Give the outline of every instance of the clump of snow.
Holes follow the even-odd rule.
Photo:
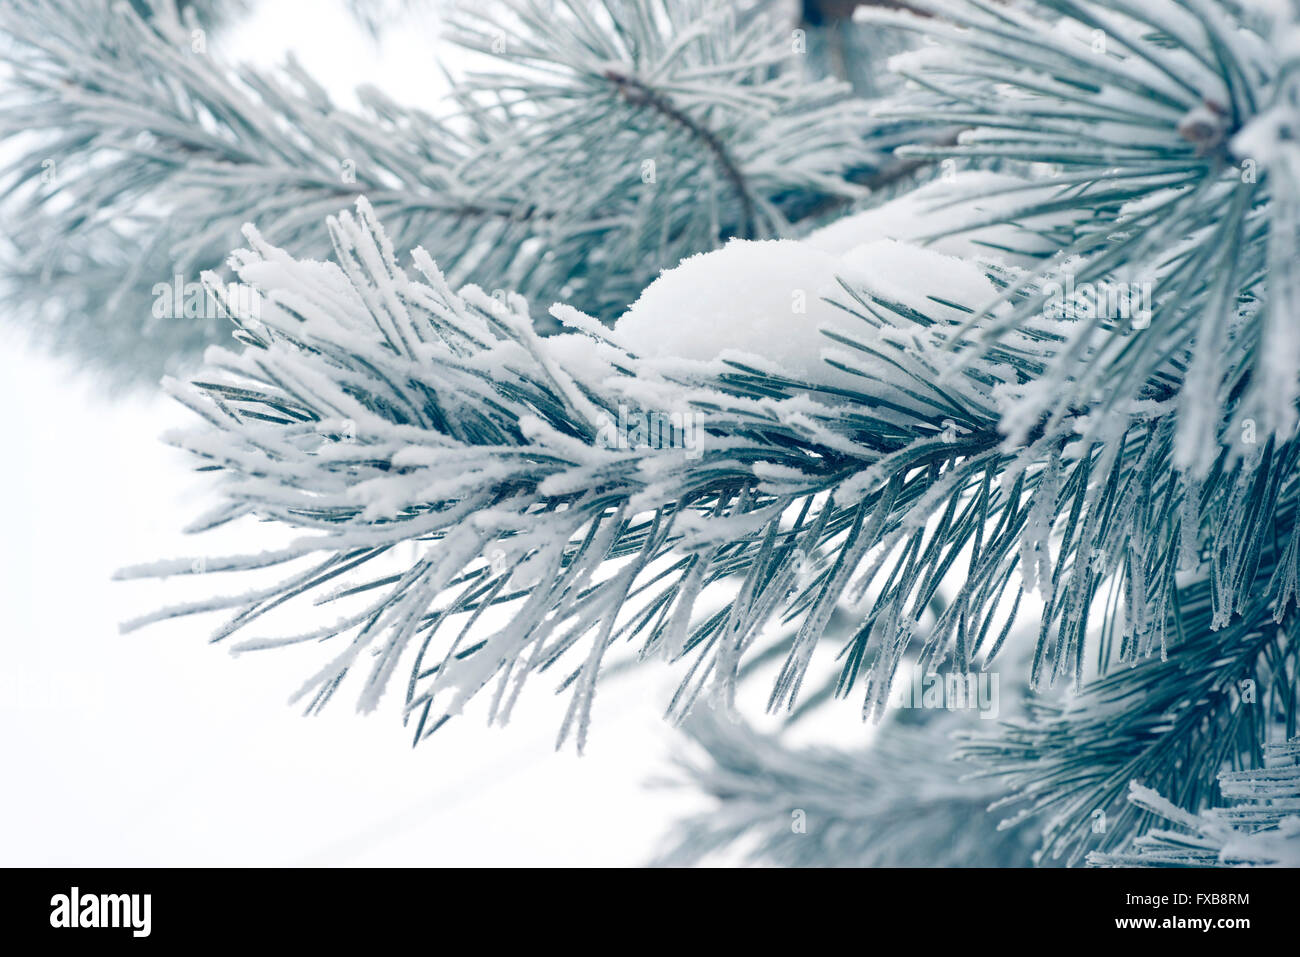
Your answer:
[[[860,309],[844,285],[887,303],[908,308],[942,323],[959,323],[974,311],[998,299],[998,290],[978,265],[929,249],[888,238],[854,245],[839,256],[796,240],[732,241],[723,248],[688,258],[660,275],[616,323],[612,338],[638,357],[668,366],[730,358],[816,384],[860,391],[867,385],[861,376],[829,364],[828,357],[855,369],[885,373],[880,359],[824,334],[828,331],[875,350],[884,341],[903,348],[919,347],[923,330],[898,314],[888,313],[884,327],[837,305]],[[579,349],[578,336],[560,346],[567,354]]]
[[[865,242],[850,249],[840,257],[839,274],[856,287],[862,288],[885,301],[905,305],[931,317],[960,321],[965,315],[941,303],[956,303],[975,309],[984,307],[998,297],[998,290],[981,268],[970,262],[936,251],[888,238]]]
[[[711,361],[726,353],[744,352],[768,359],[791,375],[828,385],[852,377],[825,364],[821,353],[832,344],[819,330],[831,329],[859,339],[871,334],[872,326],[822,299],[826,295],[846,299],[836,277],[847,270],[841,258],[795,240],[732,241],[720,249],[690,257],[654,280],[615,325],[615,335],[622,346],[642,357]]]
[[[732,241],[720,249],[690,257],[652,282],[616,324],[613,338],[634,354],[650,360],[710,362],[739,354],[757,357],[793,376],[816,383],[860,389],[862,379],[826,364],[828,353],[860,365],[864,355],[832,341],[820,331],[828,330],[868,344],[881,335],[873,325],[826,300],[852,304],[838,280],[940,320],[959,321],[962,316],[945,302],[980,310],[997,298],[997,290],[973,259],[980,258],[1014,266],[1035,265],[1037,256],[1054,250],[1044,231],[1068,225],[1069,212],[1020,220],[1016,212],[1051,197],[1057,188],[1049,178],[1042,183],[984,171],[969,171],[927,184],[878,207],[840,219],[800,240]],[[1015,221],[982,226],[920,245],[930,235],[1000,217]]]

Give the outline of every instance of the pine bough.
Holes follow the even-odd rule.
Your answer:
[[[357,670],[363,711],[395,685],[419,741],[482,694],[494,720],[508,719],[528,678],[552,668],[571,703],[559,737],[585,741],[601,666],[623,647],[676,664],[684,674],[668,711],[682,717],[701,696],[730,708],[742,662],[771,644],[771,621],[794,627],[768,707],[792,708],[834,611],[852,615],[835,690],[878,718],[899,662],[960,673],[996,665],[1027,594],[1043,607],[1026,680],[1037,693],[1062,682],[1075,694],[962,744],[1027,816],[1046,820],[1043,852],[1076,860],[1091,848],[1147,863],[1164,853],[1164,836],[1118,851],[1158,813],[1193,827],[1197,859],[1279,861],[1259,843],[1295,832],[1262,765],[1264,747],[1296,734],[1296,602],[1300,562],[1295,436],[1300,342],[1294,269],[1300,160],[1296,84],[1300,31],[1289,7],[1262,12],[1203,1],[915,2],[931,16],[866,8],[860,16],[941,39],[895,62],[914,86],[884,110],[890,120],[964,130],[953,146],[917,145],[910,153],[956,164],[995,164],[1021,182],[949,198],[933,235],[849,255],[832,299],[849,325],[825,329],[826,376],[791,375],[771,344],[743,342],[709,362],[638,355],[619,330],[568,304],[549,310],[568,334],[542,340],[524,298],[451,285],[423,248],[402,259],[378,222],[392,213],[375,197],[328,221],[334,262],[299,260],[253,229],[234,269],[263,296],[260,314],[239,316],[240,349],[212,348],[201,380],[171,387],[205,422],[176,440],[217,473],[227,504],[199,528],[253,515],[293,531],[282,550],[206,561],[202,570],[259,575],[256,588],[150,615],[230,611],[216,639],[241,634],[240,651],[319,641],[334,651],[299,693],[315,709]],[[599,437],[621,407],[703,415],[702,447],[610,446]],[[1150,314],[1049,313],[1059,289],[1114,281],[1151,283]],[[285,603],[313,602],[333,618],[291,635],[249,635]],[[1256,798],[1268,813],[1215,810],[1214,782],[1225,768],[1224,794]],[[960,232],[981,251],[961,261],[922,244]],[[731,211],[756,229],[769,207],[736,195]],[[126,576],[188,574],[187,560],[126,571]],[[1006,246],[1007,227],[1034,235],[1032,248]],[[1276,825],[1238,841],[1238,830],[1272,814]],[[923,624],[924,611],[941,595],[944,610]],[[623,99],[654,96],[624,82]]]

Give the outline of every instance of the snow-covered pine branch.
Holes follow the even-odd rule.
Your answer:
[[[1033,164],[1059,187],[1049,198],[1027,197],[1004,217],[1012,219],[1071,209],[1092,217],[1058,258],[1044,264],[1037,292],[983,331],[988,341],[1048,306],[1059,285],[1147,284],[1152,291],[1150,308],[1119,317],[1102,310],[1085,311],[1042,385],[1015,394],[1016,415],[1025,423],[1046,415],[1057,421],[1084,406],[1096,410],[1098,427],[1112,411],[1141,396],[1154,376],[1183,377],[1174,463],[1197,476],[1210,472],[1222,445],[1243,429],[1288,438],[1296,429],[1300,340],[1292,322],[1300,307],[1294,276],[1300,193],[1300,144],[1291,133],[1299,123],[1297,13],[1288,3],[1228,5],[1206,0],[1029,0],[1010,9],[977,0],[922,0],[909,6],[930,16],[866,6],[856,12],[858,20],[910,29],[939,41],[895,58],[891,66],[916,83],[916,91],[879,110],[880,116],[965,127],[957,145],[907,147],[900,154],[922,155],[957,168],[968,163]],[[1115,334],[1140,328],[1140,337]]]
[[[1022,627],[990,674],[921,673],[913,659],[892,688],[890,708],[872,740],[855,748],[792,745],[789,734],[834,692],[833,682],[813,690],[774,734],[760,733],[743,719],[726,719],[711,709],[699,709],[683,726],[686,740],[676,755],[677,774],[662,783],[708,794],[712,805],[675,824],[657,863],[669,865],[698,864],[724,854],[744,853],[748,862],[782,866],[890,867],[999,867],[1024,865],[1035,850],[1040,834],[1030,821],[1002,829],[987,807],[1001,795],[1001,783],[965,774],[969,770],[953,760],[953,734],[989,720],[1022,717],[1026,703],[1030,637]],[[746,664],[740,679],[755,680],[757,671],[793,637],[792,632]],[[836,644],[854,626],[853,617],[842,610],[823,640]]]
[[[402,655],[417,644],[406,707],[428,712],[439,695],[449,715],[495,679],[495,713],[506,716],[525,677],[586,640],[588,655],[570,674],[581,741],[600,663],[615,638],[641,638],[641,654],[695,659],[672,710],[682,714],[707,685],[729,700],[740,658],[776,615],[802,620],[770,705],[792,705],[816,643],[838,601],[854,603],[863,618],[846,651],[840,694],[865,681],[864,713],[879,715],[893,670],[913,641],[918,619],[960,554],[966,553],[967,580],[920,647],[921,662],[964,670],[997,654],[1020,598],[1005,595],[1019,574],[1048,597],[1032,679],[1081,676],[1088,606],[1104,580],[1125,580],[1123,661],[1163,648],[1173,569],[1184,552],[1185,486],[1169,465],[1173,414],[1167,400],[1151,400],[1106,442],[1080,448],[1071,429],[1035,433],[1024,447],[1006,448],[994,407],[999,390],[1042,374],[1062,338],[1056,321],[1030,322],[1002,347],[952,373],[946,339],[1014,276],[1014,266],[977,266],[889,239],[865,244],[837,257],[795,242],[738,243],[686,262],[651,285],[612,331],[567,306],[551,310],[573,333],[542,340],[520,297],[493,298],[472,287],[455,295],[425,253],[416,253],[419,280],[407,276],[365,202],[360,215],[330,221],[339,266],[297,261],[250,232],[253,249],[236,257],[240,278],[262,292],[260,316],[242,323],[243,353],[215,350],[203,382],[179,393],[207,418],[211,428],[178,440],[224,474],[225,520],[251,513],[308,533],[268,557],[206,561],[206,571],[271,566],[324,554],[269,587],[161,613],[235,609],[222,638],[293,596],[328,583],[360,606],[336,621],[288,639],[246,639],[242,648],[352,634],[351,641],[302,690],[314,703],[326,699],[363,652],[376,655],[362,700],[373,707]],[[486,604],[515,602],[510,623],[476,641],[471,628],[440,652],[433,638],[452,618],[477,620]],[[627,409],[676,414],[683,441],[652,442],[619,430]],[[411,540],[426,543],[419,558],[359,586],[332,581]],[[1272,506],[1236,495],[1244,464],[1200,492],[1266,520]],[[694,603],[707,585],[733,576],[741,589],[722,609],[693,620]],[[136,575],[189,572],[189,560],[133,570]],[[1228,582],[1253,552],[1226,554]],[[1065,529],[1054,560],[1049,543],[1055,526]]]
[[[1104,866],[1166,866],[1215,867],[1233,866],[1300,867],[1300,737],[1266,746],[1265,766],[1221,773],[1218,779],[1223,795],[1234,803],[1193,814],[1179,808],[1157,792],[1134,782],[1127,799],[1160,819],[1161,826],[1133,839],[1127,847],[1118,852],[1090,854],[1089,863]]]
[[[686,723],[685,731],[702,755],[682,754],[678,759],[680,783],[711,796],[716,806],[677,823],[657,863],[664,866],[695,865],[718,854],[743,850],[749,863],[797,867],[1001,867],[1022,865],[1035,848],[1037,835],[1031,826],[998,830],[986,806],[999,795],[994,783],[962,780],[962,768],[947,759],[955,722],[951,713],[935,723],[886,725],[872,745],[853,752],[826,747],[795,747],[703,709]]]
[[[1255,551],[1234,571],[1213,560],[1197,576],[1180,576],[1166,611],[1171,646],[1167,654],[1102,674],[1086,684],[1081,695],[1064,706],[1046,702],[1031,704],[1029,717],[988,732],[969,734],[957,753],[1003,783],[1007,794],[993,807],[1011,811],[1013,821],[1040,814],[1046,821],[1042,854],[1048,859],[1065,855],[1072,864],[1090,850],[1110,851],[1151,823],[1146,805],[1125,800],[1133,780],[1167,795],[1185,807],[1198,808],[1215,803],[1215,781],[1223,766],[1248,767],[1257,762],[1263,742],[1296,727],[1298,717],[1294,685],[1300,647],[1295,600],[1299,533],[1295,520],[1296,483],[1287,481],[1284,506],[1257,502],[1254,507],[1275,516],[1241,538]],[[1271,473],[1294,470],[1294,445],[1289,462],[1274,462]],[[1231,614],[1220,609],[1226,592],[1237,596]],[[1112,637],[1103,631],[1100,654],[1105,654]],[[1095,827],[1100,814],[1106,827]]]
[[[325,585],[365,599],[357,610],[298,639],[353,634],[346,647],[303,689],[311,701],[326,697],[363,652],[379,648],[362,701],[372,707],[402,653],[419,644],[406,706],[423,711],[444,692],[452,714],[494,678],[503,717],[522,679],[586,639],[587,660],[571,674],[582,728],[601,659],[613,639],[640,637],[643,653],[696,659],[675,708],[683,712],[708,681],[727,695],[740,657],[774,615],[794,613],[805,621],[773,700],[793,701],[812,646],[866,556],[879,545],[893,552],[893,585],[866,617],[859,643],[878,630],[891,647],[875,690],[884,688],[896,654],[954,556],[990,521],[1007,527],[983,545],[960,609],[970,622],[949,620],[928,653],[969,659],[998,633],[991,625],[1015,560],[1015,533],[1035,479],[1021,475],[1009,497],[991,483],[1007,461],[990,415],[991,387],[1016,369],[990,361],[939,390],[927,346],[974,308],[909,295],[902,274],[949,273],[952,294],[989,298],[997,290],[980,269],[886,240],[842,259],[811,251],[822,271],[809,274],[787,243],[740,243],[704,256],[720,268],[698,272],[692,260],[653,283],[637,306],[662,310],[657,327],[707,331],[680,309],[711,286],[740,318],[781,311],[802,355],[827,324],[835,336],[837,367],[797,360],[782,372],[780,358],[735,349],[709,360],[635,355],[623,345],[621,321],[612,332],[567,306],[552,311],[573,333],[540,340],[521,298],[496,299],[472,287],[455,295],[425,253],[416,252],[417,280],[400,268],[367,203],[360,214],[330,221],[339,266],[296,260],[250,232],[251,250],[236,257],[238,275],[261,292],[260,317],[242,323],[243,352],[212,350],[203,382],[176,391],[207,419],[208,428],[177,440],[220,471],[229,505],[220,522],[248,513],[282,522],[304,534],[281,552],[246,559],[206,560],[205,571],[274,566],[321,555],[270,587],[161,613],[230,608],[236,612],[219,637],[243,628],[290,596]],[[432,641],[448,621],[509,600],[518,603],[508,624],[486,637]],[[624,409],[665,411],[692,439],[652,443],[617,431]],[[351,591],[333,580],[410,540],[422,542],[420,558]],[[693,620],[693,604],[704,586],[734,575],[745,585],[724,610]],[[856,315],[817,300],[838,272],[856,278]],[[189,560],[134,570],[130,575],[189,573]],[[939,535],[928,536],[916,511],[947,514]],[[628,312],[628,339],[639,336],[636,306]],[[241,647],[263,647],[294,639],[249,639]],[[851,590],[862,593],[875,570]]]

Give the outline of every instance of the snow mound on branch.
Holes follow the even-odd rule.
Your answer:
[[[973,171],[927,184],[881,206],[845,217],[799,240],[732,241],[720,249],[689,257],[651,282],[615,326],[615,339],[632,353],[649,360],[712,362],[729,354],[760,358],[788,375],[817,384],[860,390],[863,379],[826,363],[828,354],[857,368],[874,364],[870,356],[821,334],[824,329],[870,345],[881,336],[875,326],[827,300],[854,305],[839,280],[889,302],[904,305],[939,321],[958,322],[965,318],[950,303],[978,310],[997,300],[998,292],[975,259],[1017,267],[1035,266],[1056,248],[1046,234],[1054,230],[1070,231],[1072,212],[1022,216],[1018,213],[1053,197],[1059,186],[991,172]],[[1010,220],[927,241],[925,237],[1000,217]]]
[[[794,240],[732,241],[723,248],[691,257],[654,280],[615,325],[614,338],[629,351],[658,365],[736,358],[765,371],[778,372],[817,385],[879,393],[880,383],[870,387],[862,376],[828,363],[828,358],[887,382],[893,375],[880,358],[853,344],[877,350],[882,342],[891,341],[895,348],[919,348],[935,334],[904,317],[910,309],[942,324],[955,324],[998,298],[998,291],[980,266],[930,249],[887,238],[856,245],[838,257]],[[862,310],[845,286],[899,309],[875,310],[871,321],[835,304]],[[563,343],[569,362],[597,360],[575,342]],[[828,332],[847,338],[849,342],[827,336]]]
[[[869,324],[820,298],[844,293],[836,277],[849,271],[843,259],[794,240],[733,240],[720,249],[687,258],[649,284],[615,326],[615,335],[623,346],[640,357],[711,361],[728,352],[740,352],[771,360],[789,374],[817,383],[861,385],[861,379],[830,367],[822,360],[822,352],[833,343],[818,330],[829,329],[861,339],[872,334]]]
[[[934,318],[960,322],[964,316],[946,304],[953,303],[980,309],[999,297],[998,290],[981,268],[971,262],[924,247],[915,246],[892,239],[876,239],[851,248],[839,260],[839,273],[854,285],[883,300],[907,306]]]

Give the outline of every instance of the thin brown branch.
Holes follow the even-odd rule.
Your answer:
[[[746,239],[755,239],[756,227],[755,204],[743,174],[716,135],[681,110],[666,96],[637,78],[609,68],[604,73],[605,78],[614,83],[629,105],[649,107],[683,128],[703,142],[734,189],[742,205],[742,219],[737,235]]]

